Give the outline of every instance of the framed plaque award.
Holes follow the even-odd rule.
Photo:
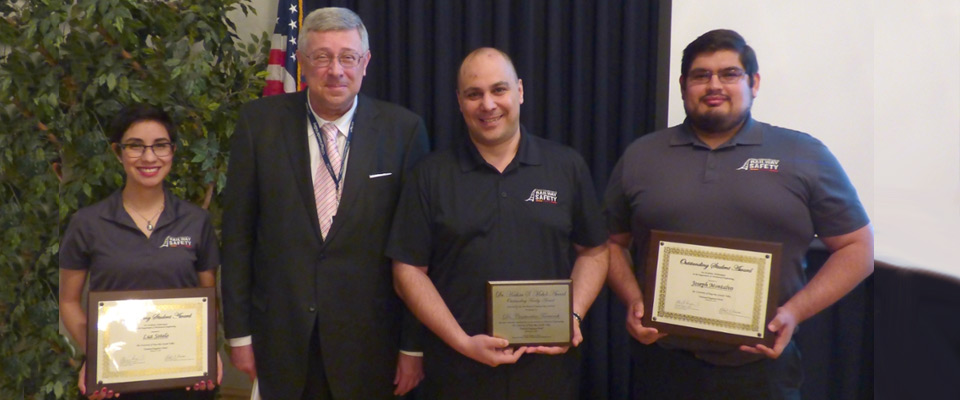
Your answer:
[[[201,381],[213,379],[217,376],[216,320],[216,288],[209,287],[165,290],[90,292],[87,313],[87,347],[86,386],[88,393],[104,387],[120,393],[161,389],[184,388]]]
[[[772,348],[777,335],[767,329],[768,322],[774,317],[778,298],[779,269],[782,245],[776,243],[658,231],[654,230],[651,234],[646,269],[643,324],[665,333],[696,337],[719,342],[754,346],[761,343]]]
[[[534,346],[565,346],[570,344],[573,338],[572,295],[572,281],[568,280],[491,281],[487,282],[487,326],[489,335],[509,340],[511,346],[529,345]]]

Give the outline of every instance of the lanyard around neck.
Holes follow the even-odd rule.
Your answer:
[[[340,187],[340,183],[343,177],[344,168],[351,141],[355,118],[355,113],[351,120],[350,126],[348,132],[344,149],[341,155],[341,163],[339,173],[335,173],[328,155],[327,149],[325,145],[325,141],[320,138],[322,131],[308,103],[307,106],[307,112],[308,118],[313,128],[322,159],[329,174],[335,184],[335,187],[339,195]]]

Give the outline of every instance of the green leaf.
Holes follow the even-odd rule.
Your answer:
[[[229,154],[224,154],[241,104],[260,96],[267,53],[264,33],[239,42],[235,28],[223,18],[225,10],[248,7],[251,0],[179,0],[175,1],[109,0],[37,0],[0,2],[0,99],[18,99],[23,111],[0,106],[0,244],[0,335],[0,398],[47,399],[78,399],[75,368],[69,366],[74,350],[57,332],[58,255],[61,236],[75,211],[105,198],[124,185],[123,170],[106,144],[105,131],[122,106],[137,101],[165,106],[176,118],[182,145],[166,183],[190,202],[202,199],[207,182],[216,182],[216,194],[211,211],[219,230],[221,197]],[[51,173],[50,162],[59,158],[64,175],[62,183]],[[56,61],[56,65],[46,62],[39,45]],[[55,137],[60,145],[55,150],[47,135]],[[49,128],[45,133],[36,129],[39,121]],[[133,59],[119,56],[124,49]]]

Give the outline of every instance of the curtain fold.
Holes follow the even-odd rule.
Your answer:
[[[655,69],[657,57],[659,1],[483,0],[418,0],[396,1],[370,0],[332,1],[304,1],[305,13],[320,7],[335,6],[353,9],[362,18],[369,32],[372,57],[362,88],[363,93],[408,107],[424,118],[434,149],[449,147],[467,136],[456,98],[458,68],[465,54],[480,46],[492,46],[506,52],[513,60],[524,86],[524,103],[521,107],[521,122],[531,133],[573,147],[584,157],[593,175],[599,199],[606,185],[610,170],[628,144],[636,138],[654,130]],[[624,327],[625,308],[605,288],[592,307],[583,324],[581,399],[628,399],[629,369],[628,336]]]
[[[599,196],[606,184],[609,172],[624,148],[634,139],[654,129],[655,79],[658,2],[619,1],[515,0],[391,1],[373,0],[327,1],[305,1],[306,12],[325,6],[347,7],[357,12],[367,25],[373,57],[362,90],[366,94],[406,106],[425,118],[434,148],[444,148],[465,137],[465,130],[455,97],[459,64],[469,51],[482,46],[498,47],[512,57],[524,85],[525,101],[521,109],[521,120],[531,133],[571,146],[581,153],[591,168]]]
[[[363,93],[408,107],[425,119],[433,148],[446,148],[467,136],[456,98],[457,76],[460,61],[469,51],[482,46],[496,47],[511,56],[524,85],[524,103],[521,108],[521,122],[533,134],[573,147],[586,159],[600,198],[616,160],[633,140],[656,129],[658,44],[660,7],[669,7],[670,1],[478,0],[304,0],[305,13],[326,6],[348,7],[358,13],[368,28],[372,57],[362,88]],[[805,379],[803,392],[809,398],[869,398],[873,396],[873,287],[871,278],[848,297],[804,324],[798,337],[804,356]],[[629,337],[624,326],[626,309],[604,288],[583,323],[581,399],[629,399]],[[816,251],[810,253],[808,274],[816,273],[826,256]],[[668,82],[669,90],[678,90],[676,82]]]

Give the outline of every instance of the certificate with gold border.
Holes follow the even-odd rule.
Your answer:
[[[644,299],[645,305],[644,324],[665,333],[695,337],[725,343],[751,345],[763,344],[772,347],[777,336],[766,328],[777,307],[777,292],[782,244],[777,243],[659,231],[653,230],[651,234],[647,261]]]
[[[162,389],[183,388],[217,377],[216,348],[216,289],[212,287],[162,290],[90,292],[88,310],[86,386],[88,393],[103,387],[121,393]]]

